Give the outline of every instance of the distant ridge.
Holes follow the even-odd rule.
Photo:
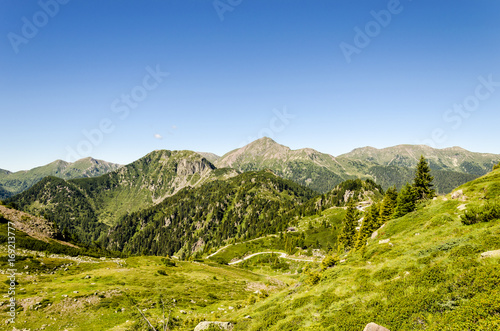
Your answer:
[[[24,191],[32,186],[47,176],[53,176],[65,179],[69,179],[91,177],[99,176],[120,168],[122,165],[112,163],[87,157],[76,161],[72,163],[61,160],[57,160],[46,165],[23,171],[12,172],[5,170],[0,170],[0,184],[7,193],[4,193],[2,198],[7,198]],[[2,194],[0,189],[0,196]]]
[[[356,178],[372,178],[386,189],[390,186],[395,185],[399,188],[407,181],[412,181],[413,170],[422,154],[428,159],[436,178],[435,184],[440,193],[448,193],[452,188],[483,175],[490,171],[494,165],[500,161],[500,155],[471,152],[459,147],[437,149],[424,145],[401,145],[380,149],[369,146],[355,149],[350,152],[336,157],[308,148],[293,150],[286,146],[280,145],[270,138],[264,137],[249,144],[226,154],[216,160],[215,165],[219,167],[232,167],[240,171],[270,169],[278,175],[304,185],[321,193],[325,193],[344,180]]]

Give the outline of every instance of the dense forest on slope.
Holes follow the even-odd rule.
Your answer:
[[[3,187],[0,183],[0,199],[5,199],[9,197],[10,195],[11,197],[11,193],[4,188]]]
[[[214,181],[197,188],[187,188],[151,208],[124,216],[120,223],[111,229],[110,234],[105,243],[108,248],[134,253],[170,255],[181,250],[181,257],[188,255],[193,251],[198,251],[222,244],[223,240],[231,238],[248,239],[285,230],[290,219],[286,212],[292,209],[298,204],[304,203],[315,195],[314,191],[279,177],[268,171],[245,173],[225,181]]]
[[[26,191],[10,199],[6,200],[6,203],[26,212],[35,215],[40,215],[49,220],[55,223],[66,238],[85,243],[91,243],[99,238],[100,235],[104,233],[107,228],[105,224],[98,222],[97,214],[91,200],[87,198],[79,187],[73,183],[56,177],[49,176],[45,178]]]
[[[408,182],[412,181],[415,174],[415,169],[395,166],[374,166],[369,169],[369,174],[375,178],[373,179],[385,189],[394,186],[399,190]],[[434,177],[435,188],[438,194],[445,194],[450,192],[455,188],[463,184],[479,177],[479,175],[458,172],[454,171],[440,170],[433,169],[432,173]]]
[[[298,160],[296,161],[289,161],[285,168],[277,167],[273,167],[267,168],[272,170],[275,174],[283,178],[291,180],[301,185],[308,187],[317,192],[327,192],[345,179],[341,176],[323,166],[319,166],[311,162]],[[237,169],[243,172],[252,171],[258,171],[265,168],[253,163],[246,163]]]

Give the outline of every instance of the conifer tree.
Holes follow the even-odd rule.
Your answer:
[[[415,190],[418,199],[432,199],[435,195],[435,191],[432,184],[433,178],[430,173],[430,168],[426,160],[422,154],[420,160],[417,166],[413,186]]]
[[[371,235],[379,226],[379,218],[380,208],[379,204],[372,204],[367,211],[362,223],[360,230],[357,236],[356,244],[355,245],[355,249],[360,249],[366,244],[367,240]]]
[[[386,192],[382,201],[380,209],[380,214],[379,223],[380,225],[385,223],[391,219],[392,219],[394,212],[396,204],[397,197],[398,195],[395,187],[390,187]]]
[[[394,218],[401,217],[415,210],[416,207],[417,195],[413,186],[412,187],[408,182],[401,190],[397,197],[396,206],[394,214]]]
[[[356,233],[356,225],[358,214],[358,212],[354,203],[353,199],[350,199],[347,208],[347,212],[342,222],[342,227],[339,234],[338,239],[338,243],[339,251],[342,252],[354,246],[355,237]]]

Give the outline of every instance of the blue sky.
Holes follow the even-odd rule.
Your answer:
[[[426,143],[438,147],[460,146],[473,151],[500,153],[498,139],[500,112],[500,2],[494,0],[474,1],[393,0],[389,1],[223,0],[212,1],[192,0],[84,0],[48,0],[34,1],[2,0],[0,4],[0,111],[0,168],[13,171],[35,167],[56,160],[89,156],[119,163],[129,163],[155,149],[186,149],[223,154],[265,134],[294,149],[310,147],[335,156],[366,145],[379,148],[402,144]]]

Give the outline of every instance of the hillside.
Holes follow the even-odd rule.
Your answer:
[[[390,166],[381,166],[377,165],[369,168],[369,174],[373,179],[385,189],[395,185],[398,190],[407,183],[411,183],[415,175],[415,171],[414,168],[407,168],[388,165]],[[433,169],[432,174],[434,178],[434,182],[435,188],[438,194],[448,193],[461,184],[468,182],[477,178],[477,175],[460,172],[444,170],[439,170]]]
[[[53,176],[65,179],[92,177],[96,177],[118,169],[121,165],[91,158],[84,158],[72,163],[58,160],[44,166],[34,168],[27,171],[10,172],[0,170],[0,199],[4,199],[24,191],[32,186],[47,176]],[[2,186],[7,193],[2,194]]]
[[[3,187],[0,183],[0,200],[2,200],[8,198],[11,194],[10,192],[3,188]]]
[[[285,230],[291,217],[285,213],[316,195],[312,190],[302,187],[291,181],[282,179],[267,171],[262,172],[248,172],[224,181],[214,181],[197,188],[187,188],[151,208],[127,215],[111,230],[105,239],[106,245],[109,249],[135,253],[159,255],[171,255],[179,253],[182,259],[194,253],[202,254],[212,247],[219,246],[227,239],[248,239]]]
[[[500,169],[456,189],[452,194],[424,203],[414,212],[390,221],[372,235],[365,247],[341,256],[344,262],[325,269],[312,266],[309,270],[298,276],[298,284],[227,317],[235,321],[235,330],[361,330],[372,321],[391,330],[425,329],[430,330],[497,330],[500,325],[500,305],[498,287],[500,283],[500,200]],[[482,219],[477,224],[465,225],[463,210],[484,209],[495,204],[497,209],[495,217]],[[244,319],[245,315],[251,315],[252,319]]]

